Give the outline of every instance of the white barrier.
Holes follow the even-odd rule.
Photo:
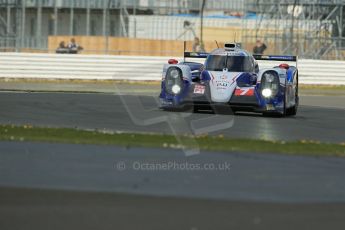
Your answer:
[[[93,55],[45,54],[17,53],[0,53],[0,78],[39,78],[62,79],[96,79],[100,80],[113,79],[138,80],[160,80],[163,63],[167,63],[168,57],[127,56]],[[345,85],[345,61],[334,61],[301,59],[298,63],[300,83],[305,84],[324,84]],[[278,62],[261,62],[259,67],[271,67]]]

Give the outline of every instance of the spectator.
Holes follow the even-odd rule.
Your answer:
[[[66,42],[62,41],[59,43],[59,47],[58,48],[62,49],[66,48],[65,43]]]
[[[198,37],[195,37],[193,44],[193,48],[192,46],[193,52],[205,52],[203,43],[201,42],[200,41]]]
[[[200,47],[198,52],[206,52],[204,47],[204,43],[202,41],[200,44]]]
[[[192,50],[193,48],[193,52],[199,52],[200,50],[200,41],[198,37],[195,37],[194,40]]]
[[[75,54],[84,49],[82,48],[84,47],[79,46],[76,42],[74,38],[73,37],[70,41],[70,42],[67,47],[70,51],[71,54]]]
[[[267,48],[267,47],[261,40],[257,40],[256,42],[256,46],[253,49],[253,53],[256,54],[262,55]]]
[[[58,48],[56,49],[56,53],[63,54],[67,54],[69,53],[69,49],[65,46],[65,42],[63,41],[62,40],[59,44]]]

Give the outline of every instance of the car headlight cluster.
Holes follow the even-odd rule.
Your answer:
[[[266,88],[262,90],[262,95],[267,98],[271,97],[272,95],[272,90],[268,88]]]
[[[167,73],[165,79],[165,87],[166,91],[170,94],[178,95],[182,90],[183,84],[183,77],[181,69],[177,67],[170,67],[167,71]]]
[[[178,85],[173,85],[171,91],[175,94],[179,94],[181,91],[181,87]]]
[[[261,80],[261,93],[263,97],[268,98],[276,96],[279,90],[280,80],[279,82],[279,77],[277,73],[273,71],[268,71],[264,73]]]

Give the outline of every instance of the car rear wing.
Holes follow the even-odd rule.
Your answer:
[[[202,52],[184,52],[184,58],[207,58],[209,54],[210,53]]]
[[[260,60],[275,61],[288,61],[297,62],[297,56],[285,56],[269,55],[253,55],[253,56],[256,60]]]
[[[186,58],[201,58],[199,59],[204,58],[204,59],[207,58],[209,55],[209,53],[203,52],[184,52],[184,62],[186,62]]]
[[[256,59],[255,60],[274,61],[283,61],[292,62],[296,62],[296,66],[297,68],[298,56],[282,55],[284,56],[278,55],[254,55],[252,56]]]
[[[204,52],[186,52],[186,41],[184,41],[184,48],[183,46],[184,54],[184,62],[186,58],[207,58],[209,54],[210,53]]]
[[[255,60],[262,61],[283,61],[292,62],[296,62],[296,67],[297,69],[298,61],[298,56],[286,55],[261,55],[253,54],[253,58],[254,56]]]

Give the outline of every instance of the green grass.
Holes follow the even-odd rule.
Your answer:
[[[112,145],[130,147],[150,147],[173,148],[191,148],[198,147],[202,150],[229,152],[255,152],[315,156],[332,156],[345,157],[345,143],[339,144],[321,143],[310,141],[287,142],[277,141],[272,141],[245,139],[229,139],[222,136],[199,136],[195,137],[187,136],[180,136],[185,140],[182,146],[178,143],[175,136],[170,135],[148,134],[120,133],[108,133],[93,131],[78,130],[69,128],[51,128],[33,127],[28,125],[20,126],[0,125],[0,140],[7,141],[30,141],[82,144]]]
[[[313,89],[318,90],[345,90],[345,85],[311,85],[305,84],[301,84],[299,85],[300,89],[313,90]]]
[[[310,95],[329,96],[345,96],[345,85],[300,85],[299,88],[300,95]]]
[[[44,83],[65,84],[69,83],[82,84],[115,84],[122,85],[120,84],[133,85],[154,85],[152,86],[160,85],[160,81],[148,80],[144,81],[128,80],[108,80],[86,79],[57,79],[35,78],[0,78],[0,82],[13,83],[39,83],[44,84]]]

